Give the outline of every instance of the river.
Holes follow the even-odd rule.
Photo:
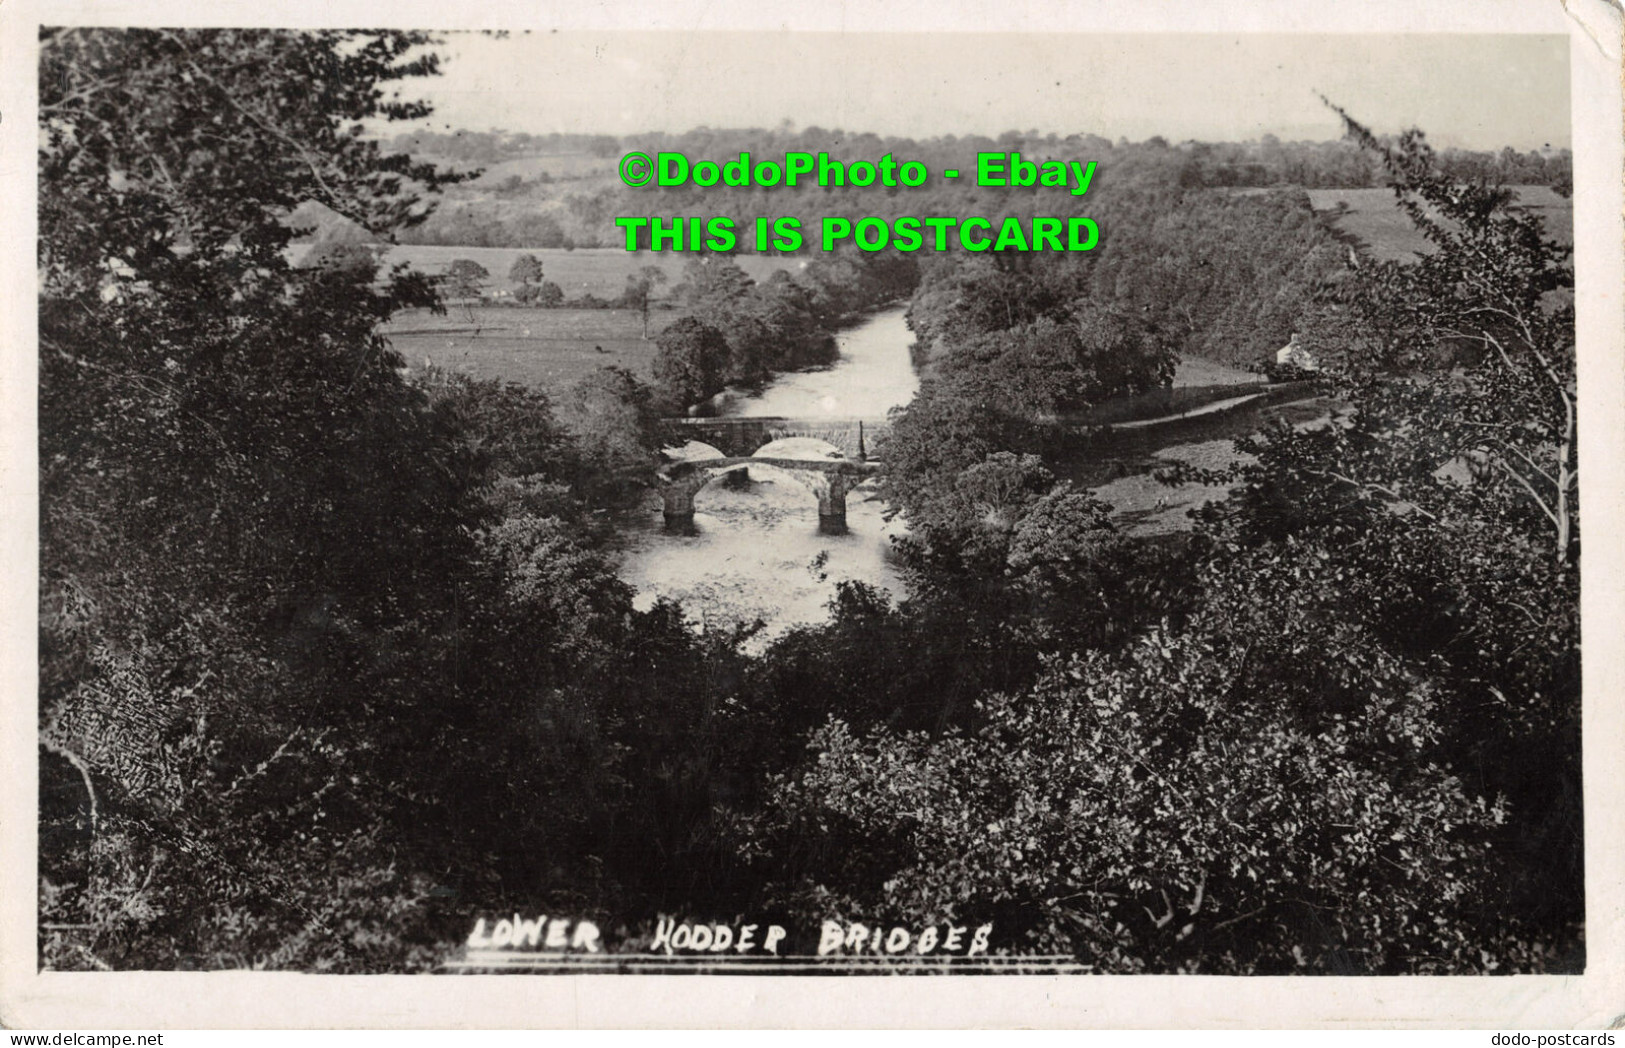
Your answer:
[[[757,396],[735,397],[724,411],[724,415],[747,417],[828,418],[839,419],[884,417],[891,408],[910,402],[920,385],[907,350],[914,337],[906,324],[903,307],[882,311],[836,337],[841,359],[827,369],[788,373],[778,377]]]
[[[652,494],[637,522],[625,532],[618,574],[636,590],[636,606],[646,608],[662,597],[680,601],[696,627],[722,628],[759,618],[767,625],[748,648],[758,650],[793,627],[828,621],[828,604],[841,580],[861,580],[900,597],[906,592],[892,553],[891,537],[904,533],[902,522],[884,520],[884,505],[865,486],[847,497],[847,535],[819,535],[816,499],[804,485],[782,471],[752,466],[749,488],[737,491],[718,481],[695,496],[695,535],[675,535],[664,532],[660,498]],[[900,307],[882,311],[837,336],[840,359],[829,368],[781,375],[757,396],[735,395],[725,413],[732,416],[815,418],[879,417],[912,399],[919,385],[907,351],[912,338]]]

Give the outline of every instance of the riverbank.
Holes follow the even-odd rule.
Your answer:
[[[664,531],[660,496],[651,494],[637,517],[622,523],[618,575],[637,591],[636,605],[646,608],[661,598],[679,601],[695,628],[724,628],[760,620],[765,626],[750,645],[757,650],[794,627],[824,622],[839,583],[856,580],[889,592],[894,600],[907,596],[906,585],[895,558],[892,539],[907,532],[901,519],[886,520],[886,508],[866,484],[847,498],[847,534],[835,536],[819,534],[817,499],[802,481],[785,471],[752,465],[750,482],[741,488],[714,482],[695,497],[694,535],[673,535]],[[912,400],[920,384],[908,356],[909,334],[901,305],[877,311],[836,335],[839,357],[831,367],[780,374],[757,393],[738,396],[725,414],[730,417],[792,416],[803,419],[877,417]]]
[[[803,483],[783,471],[752,466],[750,484],[740,487],[712,483],[695,496],[695,534],[675,536],[664,531],[661,498],[652,493],[636,516],[621,523],[619,575],[637,591],[637,605],[646,608],[661,598],[679,601],[696,628],[727,628],[759,620],[765,625],[751,645],[760,648],[792,628],[827,621],[829,602],[841,582],[860,581],[889,592],[895,600],[908,594],[891,540],[907,532],[902,519],[885,520],[885,507],[866,485],[848,500],[848,534],[834,537],[818,534],[817,501]],[[1190,529],[1187,510],[1226,495],[1224,486],[1163,486],[1151,473],[1178,460],[1215,469],[1239,460],[1230,441],[1263,426],[1272,416],[1298,421],[1326,412],[1323,404],[1303,399],[1307,389],[1266,384],[1261,376],[1205,361],[1183,361],[1170,388],[1103,406],[1098,421],[1112,419],[1111,428],[1088,428],[1061,435],[1046,460],[1050,470],[1112,505],[1120,525],[1133,535],[1158,535]],[[738,391],[724,417],[875,418],[912,400],[921,382],[907,350],[912,340],[903,306],[891,306],[837,335],[841,358],[827,368],[781,374],[756,393]]]

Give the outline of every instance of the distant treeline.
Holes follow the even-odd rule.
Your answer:
[[[515,158],[542,155],[585,154],[604,157],[613,156],[620,150],[620,140],[614,136],[599,134],[537,134],[496,131],[457,131],[446,133],[421,131],[397,133],[383,144],[383,152],[431,155],[444,159],[481,163],[494,163]]]
[[[426,158],[486,163],[569,152],[605,157],[634,149],[653,154],[663,151],[722,162],[748,151],[755,158],[780,158],[789,151],[826,152],[840,161],[918,160],[933,173],[922,187],[685,187],[629,189],[608,172],[567,178],[544,170],[530,177],[512,173],[495,186],[481,183],[453,187],[438,212],[402,237],[410,243],[477,246],[592,247],[619,244],[616,216],[726,215],[743,224],[760,217],[796,216],[807,226],[826,216],[1096,214],[1099,197],[1132,189],[1156,193],[1175,189],[1362,188],[1383,186],[1380,166],[1351,142],[1282,142],[1273,136],[1242,143],[1170,143],[1158,136],[1136,143],[1088,134],[1067,135],[1007,132],[995,138],[946,136],[921,140],[809,128],[798,131],[697,129],[681,134],[652,133],[635,136],[506,135],[498,132],[396,136],[391,147]],[[947,183],[939,174],[946,168],[973,171],[978,152],[1020,152],[1027,160],[1096,161],[1098,171],[1087,198],[1073,197],[1064,190],[979,187],[970,177]],[[1566,195],[1572,180],[1572,159],[1568,150],[1519,152],[1509,148],[1496,152],[1446,150],[1439,154],[1440,169],[1456,179],[1552,186]]]
[[[1185,185],[1260,187],[1285,183],[1312,188],[1369,188],[1383,185],[1381,168],[1349,141],[1284,142],[1270,133],[1251,141],[1210,143],[1188,140],[1174,145],[1160,135],[1138,142],[1086,133],[1040,135],[1037,131],[1007,131],[994,138],[980,135],[944,136],[924,139],[858,134],[812,126],[802,130],[721,130],[702,127],[679,134],[657,132],[629,135],[506,132],[502,131],[402,132],[388,140],[385,151],[486,164],[528,157],[575,154],[609,158],[629,150],[681,152],[692,158],[724,160],[742,150],[764,153],[774,150],[826,151],[850,159],[876,159],[885,152],[922,161],[937,153],[1011,152],[1054,158],[1116,159],[1140,151],[1177,154],[1185,159],[1180,168]],[[1490,177],[1516,185],[1566,185],[1572,174],[1572,157],[1569,149],[1520,152],[1508,146],[1498,151],[1447,149],[1439,151],[1439,168],[1457,178]]]

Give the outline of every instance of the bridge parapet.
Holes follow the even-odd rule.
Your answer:
[[[726,456],[748,456],[772,441],[792,437],[804,437],[822,440],[838,448],[850,459],[863,460],[873,457],[877,440],[882,440],[890,431],[890,421],[884,418],[806,419],[775,417],[721,417],[717,418],[675,418],[663,420],[665,435],[675,444],[696,441],[714,446]]]

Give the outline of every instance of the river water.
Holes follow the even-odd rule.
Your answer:
[[[749,647],[756,650],[793,627],[828,621],[828,604],[841,580],[861,580],[901,598],[906,593],[893,557],[891,537],[904,533],[902,522],[884,520],[885,507],[866,486],[848,495],[847,535],[819,535],[816,496],[793,475],[768,467],[751,467],[749,487],[735,491],[719,481],[703,489],[695,498],[695,535],[666,534],[658,495],[651,495],[636,523],[624,533],[619,575],[636,590],[636,605],[645,609],[662,597],[679,601],[697,628],[720,628],[760,619],[767,625]],[[827,369],[782,375],[756,396],[735,396],[726,410],[726,415],[808,418],[876,418],[912,399],[919,385],[907,351],[912,339],[901,308],[884,310],[836,337],[841,359]]]
[[[907,350],[914,337],[906,325],[903,307],[882,311],[837,337],[841,358],[828,369],[781,374],[756,397],[736,397],[722,413],[729,416],[845,419],[884,417],[892,407],[909,403],[920,386]]]

